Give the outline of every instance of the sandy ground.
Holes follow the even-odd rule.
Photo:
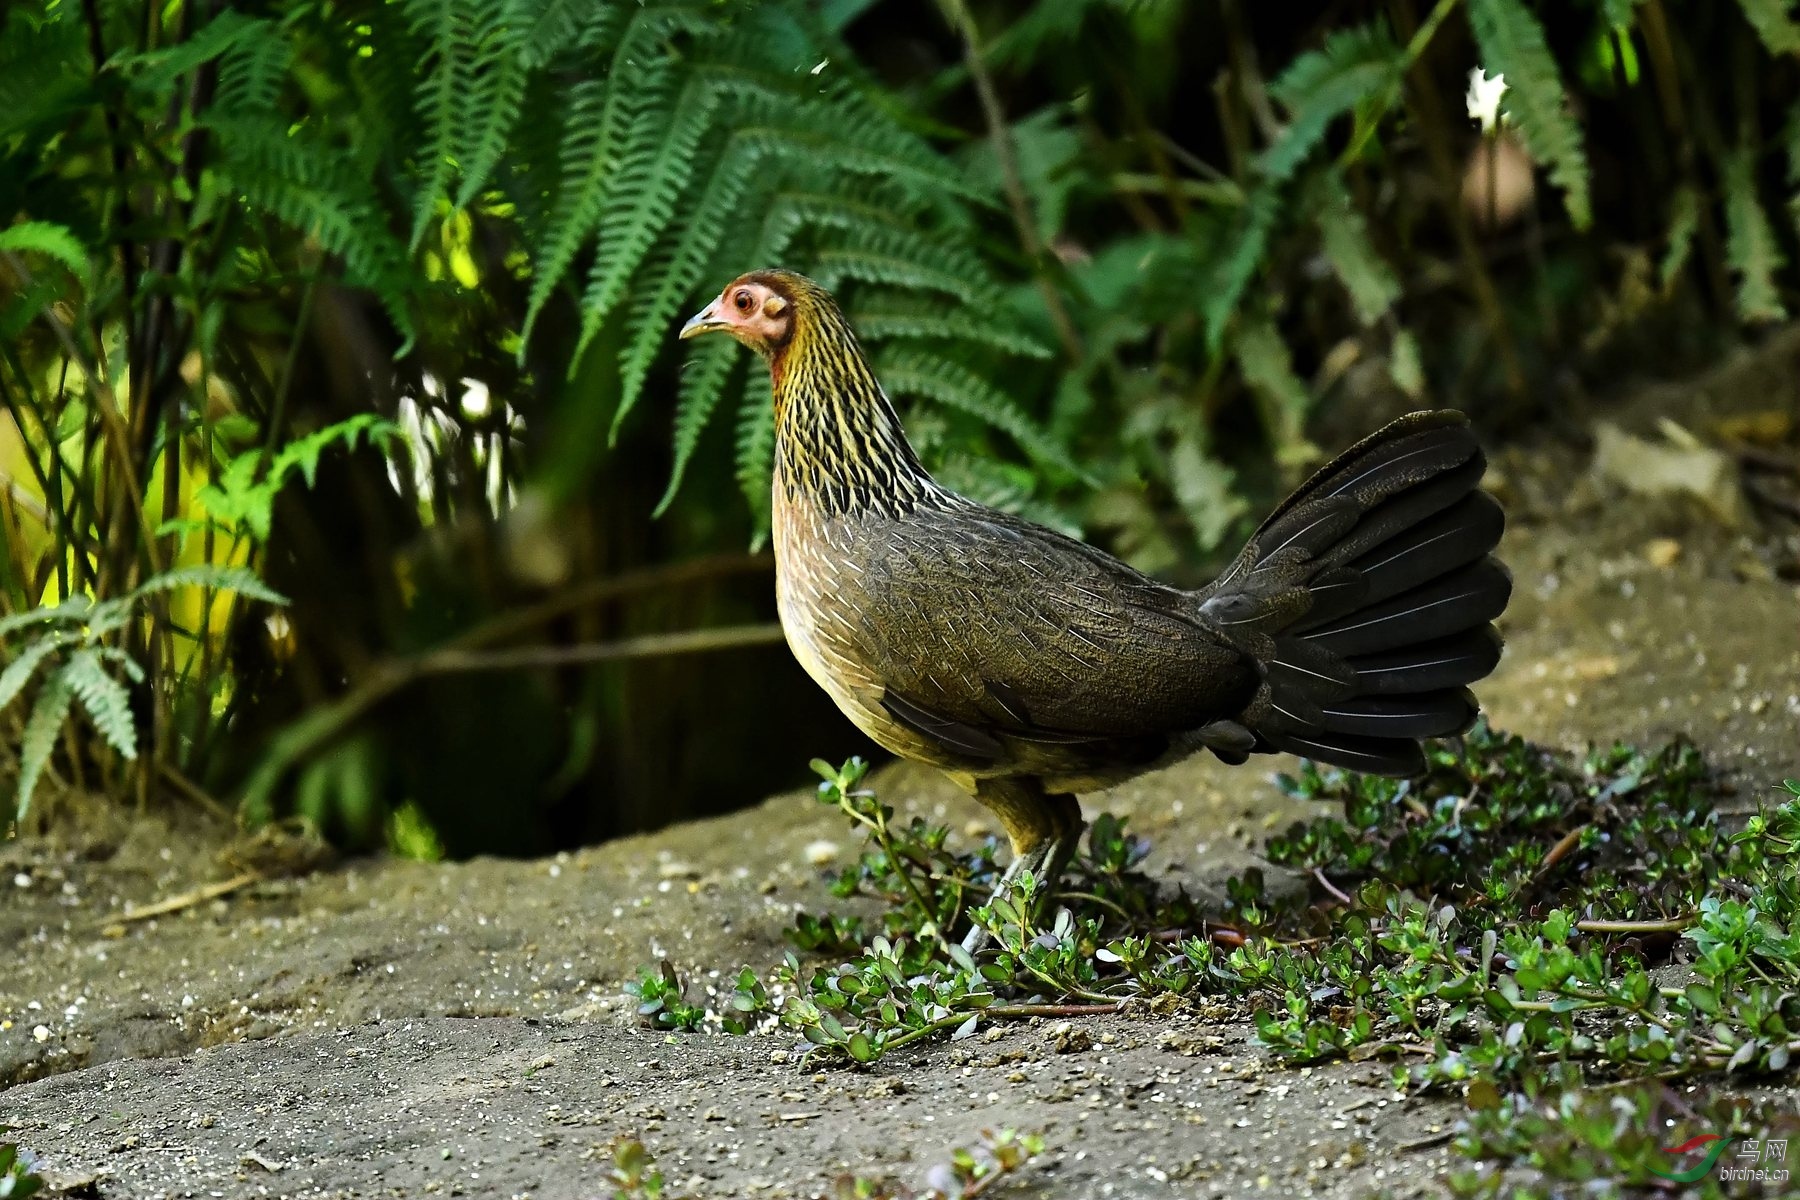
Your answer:
[[[1089,1019],[1073,1045],[1039,1021],[1000,1026],[967,1042],[912,1047],[869,1071],[804,1069],[791,1036],[669,1036],[638,1028],[619,986],[640,965],[667,956],[693,985],[778,961],[795,911],[833,906],[807,847],[828,840],[846,861],[856,848],[836,815],[797,792],[735,814],[542,861],[352,862],[293,879],[256,882],[158,919],[122,921],[125,911],[237,873],[205,831],[143,818],[71,842],[45,838],[0,846],[0,1121],[42,1156],[56,1186],[95,1196],[603,1196],[605,1144],[620,1133],[643,1137],[673,1183],[704,1197],[815,1195],[848,1170],[920,1185],[927,1169],[989,1127],[1042,1133],[1046,1153],[998,1194],[1059,1196],[1436,1195],[1454,1159],[1446,1141],[1460,1108],[1449,1100],[1394,1100],[1379,1064],[1294,1071],[1273,1064],[1243,1025],[1219,1024],[1202,1012]],[[1497,725],[1554,744],[1691,735],[1739,783],[1734,805],[1751,808],[1778,778],[1800,774],[1800,594],[1787,571],[1800,557],[1792,523],[1725,529],[1684,502],[1624,499],[1589,480],[1584,452],[1555,445],[1498,453],[1498,485],[1513,515],[1505,552],[1518,580],[1502,670],[1481,692]],[[1273,762],[1231,771],[1197,760],[1086,801],[1126,815],[1156,842],[1155,869],[1203,894],[1250,862],[1259,838],[1304,814],[1268,783]],[[1672,411],[1698,432],[1732,405],[1795,410],[1794,346],[1787,344],[1688,389],[1651,393],[1615,419],[1639,430]],[[876,780],[889,802],[964,826],[981,813],[932,776],[897,767]]]

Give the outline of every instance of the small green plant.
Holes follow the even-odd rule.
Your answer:
[[[245,568],[203,565],[177,568],[155,576],[125,595],[97,603],[78,593],[62,603],[0,618],[0,642],[11,657],[0,675],[0,712],[20,698],[35,677],[39,679],[24,726],[19,749],[20,765],[13,809],[15,820],[22,819],[76,701],[109,747],[125,761],[138,757],[137,722],[127,684],[142,683],[145,671],[119,643],[152,599],[182,586],[228,591],[276,605],[286,601]]]
[[[1039,882],[1025,875],[1012,893],[995,897],[995,846],[953,852],[947,830],[916,820],[902,826],[865,786],[865,764],[815,765],[824,779],[818,795],[867,835],[865,853],[832,881],[835,894],[882,900],[879,919],[802,913],[789,937],[795,948],[764,982],[744,970],[720,1010],[728,1032],[779,1025],[803,1037],[810,1059],[861,1065],[934,1037],[966,1038],[994,1020],[1113,1013],[1135,998],[1176,1005],[1205,997],[1214,1010],[1253,1024],[1259,1042],[1293,1065],[1389,1056],[1396,1090],[1462,1095],[1474,1113],[1458,1146],[1491,1169],[1525,1165],[1557,1180],[1600,1178],[1608,1146],[1625,1156],[1609,1178],[1638,1180],[1655,1158],[1656,1127],[1630,1124],[1670,1080],[1727,1075],[1789,1077],[1800,1044],[1800,785],[1782,784],[1778,801],[1729,831],[1712,810],[1713,778],[1695,749],[1679,742],[1651,753],[1621,744],[1571,759],[1481,727],[1433,750],[1426,776],[1406,783],[1307,767],[1281,784],[1297,797],[1339,806],[1341,814],[1297,824],[1265,847],[1271,861],[1313,881],[1311,890],[1270,890],[1259,871],[1228,881],[1225,908],[1209,922],[1186,895],[1161,891],[1137,869],[1149,847],[1109,814],[1096,819],[1052,906],[1037,905]],[[666,1027],[699,1028],[701,1016],[671,1014],[672,976],[644,970],[634,991]],[[993,930],[995,947],[978,961],[946,937],[971,918]],[[1623,1098],[1611,1109],[1582,1098],[1601,1081]],[[1502,1175],[1484,1167],[1457,1186],[1488,1187]]]
[[[370,445],[390,446],[401,434],[396,424],[372,413],[360,413],[289,442],[271,455],[258,446],[235,453],[221,453],[216,480],[200,485],[195,497],[205,516],[201,518],[176,518],[164,523],[157,533],[188,533],[213,527],[230,536],[245,537],[260,545],[269,539],[275,501],[290,478],[298,472],[307,488],[313,487],[321,457],[328,448],[341,444],[346,451],[354,449],[359,439]],[[221,443],[233,436],[255,436],[254,423],[240,419],[219,422],[213,433]]]
[[[620,1137],[611,1144],[611,1163],[607,1178],[611,1185],[610,1200],[683,1200],[682,1196],[666,1191],[664,1178],[655,1165],[655,1160],[643,1143],[635,1137]]]
[[[938,1163],[928,1170],[924,1190],[915,1190],[893,1180],[854,1175],[843,1176],[836,1180],[831,1194],[834,1200],[971,1200],[1009,1176],[1013,1176],[1044,1150],[1043,1138],[1008,1128],[997,1131],[982,1129],[977,1146],[954,1148],[948,1161]]]
[[[0,1141],[0,1200],[23,1200],[39,1193],[44,1188],[44,1180],[34,1171],[35,1159],[32,1154],[10,1141]],[[10,1127],[0,1126],[0,1133],[8,1132]]]
[[[705,1008],[686,1003],[682,985],[673,967],[666,959],[656,967],[642,967],[635,980],[625,984],[625,990],[638,1000],[638,1014],[655,1028],[690,1030],[698,1029],[708,1015]]]

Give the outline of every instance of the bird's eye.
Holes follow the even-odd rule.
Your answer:
[[[748,312],[752,306],[752,295],[746,290],[740,290],[735,294],[733,302],[737,310],[741,312]]]

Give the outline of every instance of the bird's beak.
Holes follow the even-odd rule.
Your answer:
[[[716,312],[717,302],[715,301],[688,320],[679,332],[679,339],[686,340],[714,330],[726,328],[728,323],[719,317]]]

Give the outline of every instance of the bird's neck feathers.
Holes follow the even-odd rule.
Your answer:
[[[802,496],[829,516],[863,513],[903,514],[939,490],[908,443],[896,413],[841,312],[825,296],[797,295],[791,336],[768,355],[776,423],[775,488],[786,490],[789,501]]]

